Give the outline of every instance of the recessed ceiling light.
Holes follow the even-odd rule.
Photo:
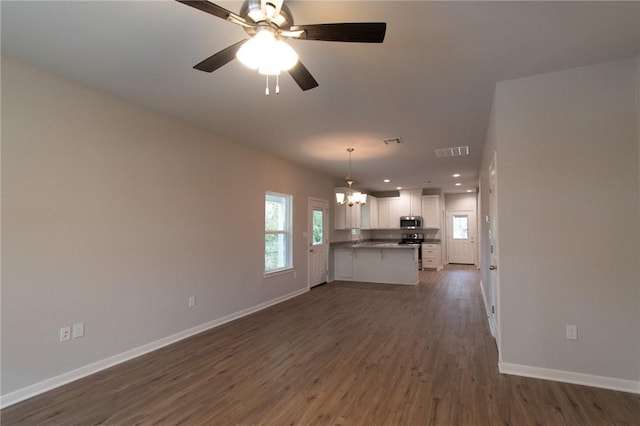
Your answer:
[[[463,184],[459,183],[455,183],[455,186],[460,186]]]
[[[470,193],[474,191],[472,189],[468,189],[467,188],[466,192]]]
[[[390,179],[384,179],[383,182],[385,183],[389,183],[390,181]]]
[[[395,188],[398,190],[401,190],[403,188],[399,186]]]
[[[462,176],[458,173],[453,174],[452,176],[456,178]]]

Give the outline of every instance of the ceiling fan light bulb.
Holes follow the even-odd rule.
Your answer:
[[[254,70],[258,69],[259,63],[259,55],[257,54],[256,47],[255,43],[252,43],[253,39],[251,39],[243,44],[237,52],[236,57],[241,63],[249,68]]]
[[[275,34],[273,30],[267,27],[268,28],[262,28],[258,30],[258,31],[252,39],[262,48],[270,49],[275,44],[276,40]]]
[[[281,71],[279,64],[274,60],[270,58],[263,58],[258,68],[258,72],[263,75],[279,75]]]
[[[275,45],[273,55],[278,59],[276,59],[279,64],[281,70],[286,71],[290,69],[295,66],[298,61],[298,56],[294,49],[285,42],[281,40],[278,40]]]
[[[268,29],[262,29],[257,32],[255,36],[242,45],[236,54],[236,57],[246,66],[254,70],[262,67],[264,62],[269,60],[271,53],[276,47],[276,39],[274,33]]]

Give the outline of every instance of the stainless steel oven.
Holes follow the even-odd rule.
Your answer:
[[[402,238],[399,244],[406,245],[417,245],[418,251],[419,269],[422,270],[422,244],[424,241],[424,233],[406,233],[401,236]]]

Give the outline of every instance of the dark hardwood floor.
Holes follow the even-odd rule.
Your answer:
[[[1,425],[257,425],[640,425],[640,395],[498,374],[497,353],[484,313],[477,270],[467,267],[453,267],[441,272],[423,272],[418,287],[338,282],[318,287],[304,295],[4,409],[1,414]]]

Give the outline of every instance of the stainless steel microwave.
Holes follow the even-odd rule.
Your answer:
[[[400,228],[409,230],[418,229],[422,229],[423,219],[421,216],[400,216]]]

